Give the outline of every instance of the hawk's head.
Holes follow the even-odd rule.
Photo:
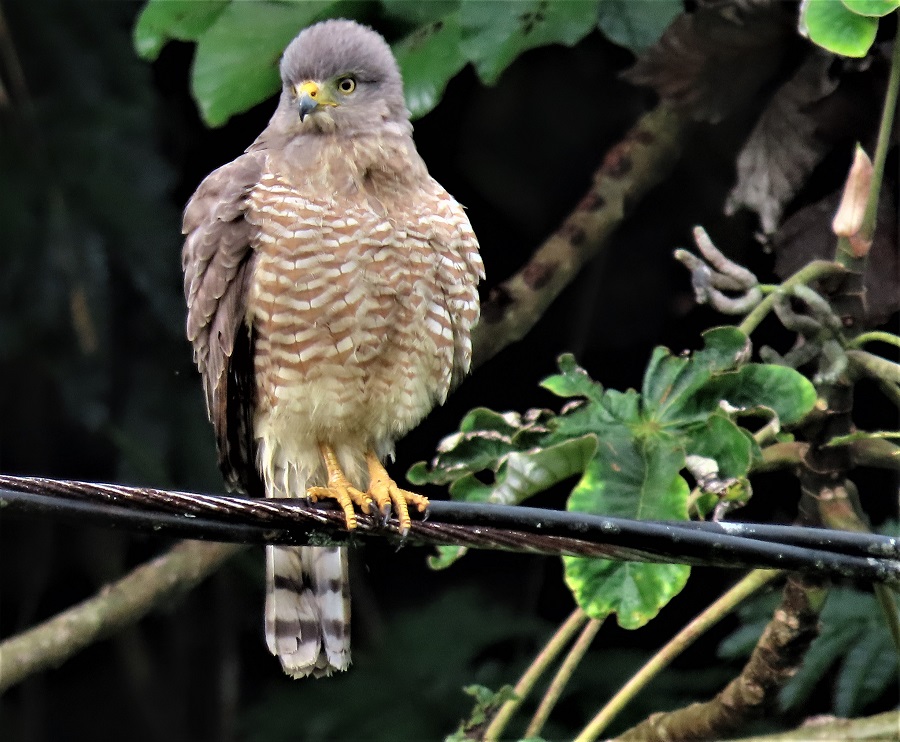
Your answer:
[[[279,112],[283,116],[288,112],[303,131],[332,131],[354,133],[375,127],[386,122],[406,122],[409,116],[403,97],[402,81],[397,64],[389,47],[382,37],[371,29],[349,20],[328,20],[305,29],[292,41],[285,51],[280,65],[283,88]]]

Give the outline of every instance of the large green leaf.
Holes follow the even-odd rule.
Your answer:
[[[857,14],[851,10],[842,2],[835,0],[805,0],[802,6],[801,17],[801,29],[805,31],[813,42],[834,53],[850,57],[865,57],[875,39],[878,27],[878,19]]]
[[[796,370],[783,366],[768,364],[749,364],[736,371],[719,375],[711,379],[698,394],[696,401],[700,408],[724,401],[734,409],[750,411],[765,408],[777,415],[782,425],[793,425],[801,421],[814,407],[816,400],[816,391],[812,383]]]
[[[459,17],[463,35],[463,47],[468,58],[473,61],[481,79],[488,84],[496,82],[503,70],[525,50],[556,43],[570,45],[577,43],[596,26],[598,0],[567,0],[563,2],[549,2],[545,0],[510,0],[506,2],[485,2],[481,0],[463,0]]]
[[[735,327],[720,327],[708,331],[704,334],[705,348],[688,356],[674,356],[665,348],[656,348],[646,369],[642,387],[643,407],[648,417],[666,428],[677,428],[705,421],[718,407],[717,400],[697,395],[714,376],[735,369],[750,356],[750,343],[746,335]]]
[[[329,0],[291,3],[279,3],[260,0],[256,2],[231,2],[199,38],[193,68],[192,91],[206,122],[213,126],[221,125],[233,114],[247,110],[271,96],[279,87],[278,65],[283,50],[302,28],[327,15],[329,10],[334,10],[337,3]]]
[[[568,509],[638,519],[686,519],[689,487],[679,473],[684,465],[684,453],[676,437],[662,432],[652,436],[638,438],[627,424],[604,430],[597,454],[569,498]],[[651,620],[666,603],[683,588],[690,571],[688,566],[626,563],[600,559],[564,557],[566,581],[581,607],[592,617],[599,619],[615,611],[620,626],[637,629]]]
[[[228,0],[208,0],[201,2],[194,0],[149,0],[139,16],[133,32],[133,41],[138,54],[145,59],[155,60],[163,47],[169,40],[196,41],[210,26],[228,5]]]
[[[849,10],[858,15],[876,17],[882,17],[896,10],[900,7],[900,0],[840,0]]]
[[[392,47],[403,76],[406,101],[412,116],[416,118],[430,111],[440,101],[447,83],[469,62],[462,49],[462,34],[458,11],[454,10],[438,20],[422,26]]]

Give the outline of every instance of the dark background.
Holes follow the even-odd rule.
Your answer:
[[[188,90],[193,45],[170,42],[153,65],[137,59],[129,37],[139,4],[82,0],[6,1],[1,5],[9,28],[2,42],[20,61],[28,95],[0,112],[0,472],[221,491],[212,439],[183,326],[180,268],[180,209],[204,175],[238,155],[265,125],[275,105],[271,100],[213,131],[202,124]],[[573,605],[558,560],[495,553],[471,554],[445,573],[427,570],[425,550],[371,545],[353,552],[354,666],[344,677],[317,681],[286,680],[262,641],[262,553],[246,551],[198,589],[130,629],[9,691],[0,704],[0,738],[25,742],[44,740],[437,739],[452,731],[471,706],[462,685],[512,683]],[[755,217],[745,212],[726,219],[721,206],[735,179],[733,160],[758,111],[749,100],[744,113],[697,130],[674,173],[642,202],[602,253],[559,298],[529,336],[482,367],[398,447],[395,476],[432,455],[439,440],[474,406],[519,410],[558,403],[536,383],[554,370],[556,355],[570,350],[601,384],[620,389],[638,385],[652,347],[660,343],[678,351],[699,346],[699,332],[723,319],[694,305],[687,272],[670,257],[674,247],[689,246],[691,226],[701,223],[727,253],[769,281],[773,259],[754,241]],[[605,153],[655,100],[619,77],[634,57],[595,33],[573,48],[547,47],[524,53],[492,88],[483,86],[469,67],[451,82],[439,107],[416,123],[416,144],[435,177],[468,208],[488,272],[483,295],[517,269],[578,201]],[[167,547],[166,541],[63,523],[0,515],[0,636],[10,636],[75,603]],[[605,625],[547,730],[547,737],[573,733],[646,656],[738,575],[697,569],[688,587],[648,628],[636,634]],[[716,641],[736,625],[728,621],[687,654],[630,708],[620,724],[715,693],[737,668],[709,661]],[[798,494],[794,480],[761,477],[754,485],[768,497],[751,505],[745,517],[789,519]],[[849,144],[821,176],[835,180],[846,167]],[[535,504],[562,507],[566,488],[540,495]],[[537,104],[548,96],[559,103],[552,111]],[[767,342],[787,342],[773,329]]]

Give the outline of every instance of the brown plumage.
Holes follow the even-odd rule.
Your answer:
[[[211,173],[200,185],[185,210],[183,263],[188,310],[187,331],[204,384],[209,415],[215,429],[221,468],[231,488],[272,497],[323,496],[341,499],[353,526],[349,503],[394,507],[403,522],[408,502],[421,508],[424,500],[396,488],[378,463],[393,454],[394,442],[417,424],[468,370],[471,356],[470,331],[478,316],[477,282],[484,274],[477,243],[463,209],[428,173],[412,141],[400,76],[389,47],[378,34],[353,22],[336,19],[307,28],[287,47],[281,65],[283,88],[279,105],[267,128],[241,157]],[[326,674],[349,665],[349,601],[344,548],[267,548],[266,636],[269,647],[292,677]]]

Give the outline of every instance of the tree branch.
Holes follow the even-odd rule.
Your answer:
[[[696,703],[675,711],[655,714],[616,738],[621,742],[674,742],[678,740],[720,739],[730,731],[759,716],[774,702],[780,689],[795,674],[809,645],[818,633],[818,617],[824,602],[825,591],[818,586],[790,577],[783,591],[782,602],[769,623],[741,674],[713,699],[703,703]]]
[[[647,192],[666,177],[677,160],[688,128],[686,120],[666,104],[661,103],[657,108],[643,115],[621,141],[609,151],[594,176],[592,185],[576,208],[537,250],[519,271],[494,289],[482,304],[481,320],[473,335],[473,365],[480,365],[509,345],[521,339],[536,324],[550,304],[573,279],[584,265],[606,247],[613,232]]]
[[[889,711],[875,716],[852,719],[829,717],[816,717],[809,720],[796,730],[761,736],[748,737],[731,740],[735,742],[833,742],[838,739],[847,742],[866,740],[873,742],[884,742],[897,739],[900,726],[900,711]]]
[[[99,591],[96,595],[29,630],[0,643],[0,693],[34,673],[57,666],[85,647],[140,619],[153,608],[192,588],[244,547],[236,544],[207,544],[195,542],[182,542],[164,554],[142,565],[123,578]]]

